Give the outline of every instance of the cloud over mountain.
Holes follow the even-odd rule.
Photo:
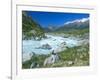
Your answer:
[[[78,23],[76,22],[80,23],[78,22],[84,22],[89,20],[89,18],[81,18],[83,19],[78,19],[71,21],[67,21],[69,22],[64,23],[64,25],[72,23]]]

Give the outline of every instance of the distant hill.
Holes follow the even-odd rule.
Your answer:
[[[46,27],[44,29],[45,32],[52,32],[56,30],[57,28],[57,26],[51,26],[53,25]]]
[[[23,39],[29,39],[33,38],[36,39],[40,39],[46,36],[45,35],[45,34],[43,29],[40,24],[39,24],[35,21],[29,16],[27,14],[24,10],[22,13],[22,29]]]

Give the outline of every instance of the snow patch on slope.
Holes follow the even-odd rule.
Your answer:
[[[81,18],[83,19],[78,19],[71,21],[67,21],[69,22],[64,23],[64,25],[77,22],[84,22],[89,20],[89,18]]]

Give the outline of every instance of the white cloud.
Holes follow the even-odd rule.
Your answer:
[[[71,23],[78,22],[84,22],[90,19],[88,18],[81,18],[83,19],[78,19],[71,21],[67,21],[69,22],[64,23],[64,25]]]

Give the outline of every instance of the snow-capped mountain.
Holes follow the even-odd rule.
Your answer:
[[[89,18],[81,18],[83,19],[78,19],[71,21],[69,21],[63,24],[66,25],[72,23],[74,23],[85,22],[89,20]]]
[[[89,28],[89,18],[81,18],[83,19],[78,19],[71,21],[67,21],[69,22],[64,23],[64,25],[63,25],[57,29],[55,30],[58,31],[69,31],[73,30],[82,29]]]

